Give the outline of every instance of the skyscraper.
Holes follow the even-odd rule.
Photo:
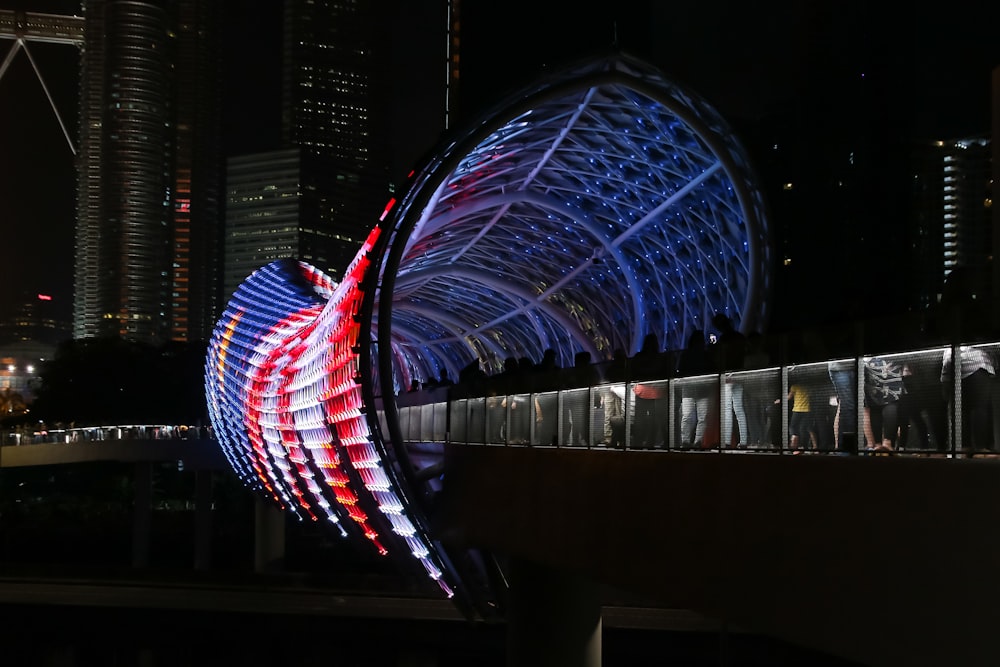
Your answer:
[[[338,0],[285,0],[282,94],[282,140],[284,147],[300,147],[304,159],[300,187],[302,226],[326,230],[330,238],[330,262],[336,279],[353,258],[390,193],[388,118],[391,97],[388,65],[391,45],[381,38],[385,18],[375,3]]]
[[[292,148],[228,158],[227,164],[227,195],[225,237],[225,267],[223,275],[223,296],[227,301],[241,282],[255,270],[279,258],[300,258],[324,271],[342,271],[346,265],[332,266],[327,253],[332,244],[330,236],[325,230],[304,224],[300,209],[299,183],[302,171],[309,168],[308,159],[304,166],[300,149]]]
[[[913,229],[911,233],[915,263],[919,270],[914,277],[915,299],[920,307],[935,305],[942,295],[945,280],[956,268],[964,271],[976,292],[975,298],[985,298],[987,289],[992,283],[990,260],[992,256],[991,163],[991,142],[988,136],[981,136],[922,143],[915,149],[913,160]]]
[[[278,149],[228,157],[224,299],[254,270],[280,258],[301,258],[339,280],[399,183],[446,128],[458,85],[457,0],[423,4],[404,2],[286,0],[283,9],[283,49],[281,85],[281,138]]]
[[[207,0],[157,0],[139,3],[113,0],[94,0],[85,3],[85,45],[81,60],[80,137],[74,299],[74,338],[109,336],[152,343],[206,339],[213,323],[220,288],[215,263],[220,225],[218,204],[221,170],[219,143],[220,107],[217,91],[221,69],[216,34],[221,4]]]

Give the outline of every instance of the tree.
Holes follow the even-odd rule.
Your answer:
[[[204,389],[205,344],[171,342],[159,347],[113,338],[100,338],[70,341],[60,346],[52,360],[44,364],[40,372],[41,383],[32,410],[33,416],[51,423],[59,421],[93,424],[160,423],[194,424],[205,423],[207,416]]]

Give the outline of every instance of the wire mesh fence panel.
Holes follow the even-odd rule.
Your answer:
[[[507,412],[508,428],[507,443],[511,445],[526,445],[530,443],[532,414],[531,395],[526,393],[520,394],[512,394],[505,397],[505,408]]]
[[[667,447],[667,428],[669,421],[668,406],[669,384],[667,380],[640,381],[632,385],[630,430],[629,437],[630,449],[650,449]]]
[[[559,392],[552,391],[537,393],[531,409],[534,415],[535,427],[534,435],[531,444],[542,446],[554,446],[558,444],[559,405]]]
[[[723,405],[728,400],[730,411],[723,419],[723,442],[738,449],[753,450],[771,450],[779,447],[781,436],[781,421],[780,398],[782,393],[780,368],[728,373],[724,378]],[[725,437],[727,417],[729,421],[729,437]]]
[[[464,398],[452,401],[449,406],[450,418],[450,436],[452,441],[458,443],[467,443],[469,435],[468,413],[469,405],[469,400]]]
[[[486,443],[486,430],[487,426],[486,411],[486,399],[481,397],[469,399],[468,428],[467,438],[469,443],[482,444]]]
[[[561,445],[575,447],[588,447],[591,441],[590,423],[593,406],[590,396],[590,388],[579,388],[562,391],[562,398]]]
[[[692,377],[678,378],[672,382],[672,388],[674,411],[672,415],[671,428],[674,433],[674,441],[679,449],[707,449],[718,448],[720,444],[719,411],[720,404],[719,379],[717,375],[701,375]]]

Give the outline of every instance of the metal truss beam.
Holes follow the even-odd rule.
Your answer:
[[[36,13],[17,10],[0,10],[0,38],[71,45],[82,47],[84,39],[84,17]]]
[[[32,13],[22,11],[0,10],[0,38],[13,39],[14,44],[0,65],[0,81],[2,79],[17,53],[23,50],[31,65],[61,128],[71,152],[76,156],[76,149],[43,76],[28,47],[28,41],[35,42],[71,45],[81,48],[83,44],[84,30],[84,21],[82,17]]]

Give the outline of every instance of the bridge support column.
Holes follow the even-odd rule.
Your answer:
[[[194,569],[200,571],[207,570],[211,567],[212,545],[212,520],[213,516],[212,497],[214,474],[211,469],[200,469],[195,472],[195,534],[194,557]]]
[[[285,550],[285,515],[284,511],[258,498],[255,502],[255,530],[254,534],[255,554],[254,562],[255,572],[261,573],[272,572],[279,572],[283,569]]]
[[[597,585],[582,576],[521,559],[513,559],[510,564],[510,604],[507,624],[507,664],[513,667],[600,667],[602,647],[601,602]]]
[[[151,533],[153,476],[153,463],[148,461],[140,461],[135,464],[133,479],[134,492],[133,505],[132,554],[132,567],[137,568],[145,568],[149,566]]]

